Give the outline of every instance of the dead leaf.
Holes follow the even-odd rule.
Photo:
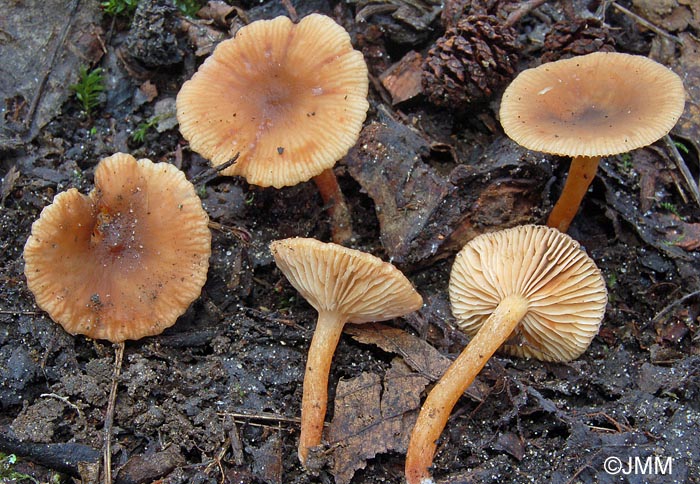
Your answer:
[[[10,194],[14,188],[15,185],[20,176],[20,172],[14,164],[8,171],[5,175],[2,180],[2,185],[0,191],[0,205],[4,205],[6,199]]]
[[[415,373],[399,358],[392,360],[392,365],[383,377],[374,373],[362,373],[357,377],[347,380],[342,380],[338,383],[334,405],[335,413],[326,435],[331,445],[334,462],[332,472],[337,484],[346,484],[350,482],[356,470],[364,468],[367,460],[381,453],[392,451],[405,453],[413,426],[421,403],[421,394],[430,380]]]
[[[359,325],[347,325],[344,331],[360,343],[376,345],[384,351],[400,355],[411,368],[432,381],[438,381],[452,362],[427,342],[403,330],[378,323],[370,323]],[[478,379],[464,393],[476,401],[482,402],[488,390]]]
[[[197,16],[205,20],[210,20],[220,27],[229,28],[229,23],[227,19],[238,8],[228,5],[225,1],[215,0],[210,1],[197,12]]]
[[[523,440],[515,434],[511,432],[506,432],[500,434],[493,446],[494,449],[500,451],[505,451],[519,461],[524,457],[524,447]]]
[[[185,464],[185,459],[181,453],[178,445],[170,445],[163,450],[147,455],[136,455],[131,457],[119,470],[116,477],[116,484],[135,484],[145,482],[152,482],[170,473],[176,468]]]
[[[381,232],[380,239],[389,256],[397,265],[406,262],[413,245],[419,237],[437,248],[440,242],[438,236],[445,237],[435,229],[427,230],[427,226],[449,192],[454,189],[447,180],[441,177],[422,161],[421,156],[429,152],[429,143],[414,130],[396,121],[386,110],[380,106],[379,121],[374,121],[362,130],[359,141],[346,158],[348,171],[374,201]],[[438,226],[443,229],[444,224]]]
[[[142,95],[146,102],[150,102],[154,100],[158,95],[158,90],[155,84],[149,80],[147,80],[139,86],[139,93]]]
[[[686,251],[695,251],[700,249],[700,223],[688,223],[683,221],[673,214],[658,214],[659,224],[668,228],[664,235],[665,243],[679,247]]]

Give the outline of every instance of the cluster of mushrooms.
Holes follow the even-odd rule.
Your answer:
[[[528,149],[574,157],[565,187],[545,226],[525,225],[475,237],[456,256],[449,282],[449,298],[458,326],[473,338],[429,393],[416,422],[407,451],[406,476],[408,484],[432,483],[429,471],[439,437],[456,402],[497,349],[516,356],[549,361],[570,361],[583,353],[599,330],[607,302],[606,284],[594,262],[566,232],[595,173],[599,158],[650,144],[671,130],[684,108],[684,85],[670,70],[644,57],[615,53],[596,53],[547,64],[522,72],[505,91],[499,115],[506,134]],[[121,343],[159,333],[173,324],[198,296],[206,279],[211,246],[208,218],[192,185],[175,166],[118,153],[101,161],[95,171],[95,189],[86,196],[73,189],[60,193],[35,222],[24,250],[26,279],[38,305],[70,333]],[[177,95],[177,113],[181,132],[193,149],[217,166],[239,156],[223,174],[243,176],[252,184],[279,188],[314,179],[331,210],[334,242],[346,242],[352,233],[349,215],[331,168],[358,139],[368,108],[368,74],[362,55],[353,49],[348,33],[327,16],[312,14],[295,24],[285,17],[254,22],[240,29],[235,38],[222,42]],[[303,237],[273,241],[270,247],[276,263],[292,285],[319,312],[304,377],[299,458],[305,464],[310,449],[321,444],[331,359],[345,324],[379,321],[405,315],[422,307],[422,299],[405,276],[392,265],[363,252]],[[60,284],[51,275],[60,272]]]

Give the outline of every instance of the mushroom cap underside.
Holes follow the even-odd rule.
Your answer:
[[[535,151],[568,156],[605,156],[622,153],[651,144],[671,130],[683,112],[685,99],[685,91],[680,77],[666,67],[644,56],[610,52],[599,52],[544,64],[521,72],[504,92],[500,109],[500,120],[506,134],[520,145]]]
[[[25,273],[29,289],[34,293],[37,304],[70,333],[117,342],[157,334],[173,324],[199,294],[206,278],[211,250],[211,236],[208,226],[208,218],[192,185],[175,166],[165,163],[154,163],[147,159],[137,160],[130,155],[118,153],[101,161],[94,172],[95,188],[86,196],[73,189],[58,194],[35,222],[24,249]]]
[[[291,238],[272,242],[270,246],[277,265],[291,283],[317,311],[334,313],[344,316],[347,322],[360,323],[385,320],[404,315],[416,310],[422,306],[422,298],[415,290],[410,282],[396,267],[370,254],[331,243],[325,243],[311,238]]]
[[[240,154],[234,165],[225,169],[222,174],[244,176],[250,184],[275,187],[290,186],[308,180],[334,165],[356,143],[368,109],[368,71],[361,53],[353,49],[348,33],[332,19],[323,15],[311,14],[296,24],[286,17],[256,21],[240,29],[234,38],[221,42],[190,80],[184,83],[177,97],[177,115],[182,135],[189,141],[191,148],[218,166]]]
[[[583,353],[599,330],[607,302],[607,290],[600,272],[593,261],[574,239],[552,228],[533,225],[526,225],[478,236],[472,240],[457,254],[450,278],[449,291],[453,311],[458,327],[473,336],[502,300],[508,295],[520,295],[528,301],[528,311],[509,339],[500,350],[521,357],[532,357],[546,361],[570,361]]]

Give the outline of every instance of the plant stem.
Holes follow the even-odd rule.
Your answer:
[[[528,302],[521,296],[513,295],[504,298],[468,345],[454,361],[431,391],[423,404],[411,436],[407,453],[405,469],[407,484],[422,484],[432,482],[429,471],[436,449],[436,442],[444,428],[455,404],[493,354],[511,334],[528,310]]]
[[[103,480],[104,484],[112,484],[111,467],[111,439],[117,392],[118,382],[123,360],[123,356],[126,343],[122,342],[118,343],[115,353],[115,361],[113,370],[113,374],[107,410],[105,417],[103,432]]]
[[[332,358],[343,330],[345,318],[335,313],[320,311],[316,327],[308,353],[303,388],[301,416],[301,431],[298,449],[298,455],[301,462],[305,466],[309,448],[319,445],[321,442],[328,397],[328,380]]]
[[[563,232],[567,231],[581,204],[581,202],[594,178],[601,158],[599,157],[593,157],[577,156],[572,159],[568,175],[560,197],[553,208],[548,218],[547,225]]]

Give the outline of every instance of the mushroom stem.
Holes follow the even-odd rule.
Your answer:
[[[594,178],[600,161],[601,157],[595,157],[577,156],[572,159],[569,171],[564,188],[558,200],[550,213],[547,223],[548,226],[555,228],[562,232],[567,232],[570,225],[580,206],[581,202]]]
[[[321,195],[325,205],[329,207],[328,210],[331,220],[331,234],[333,242],[341,245],[347,242],[352,236],[352,223],[350,213],[332,168],[328,168],[318,175],[313,178],[314,181]]]
[[[450,366],[428,395],[422,407],[409,442],[405,466],[406,480],[408,484],[424,484],[432,482],[429,471],[436,449],[436,442],[445,426],[453,408],[460,397],[473,381],[489,359],[510,335],[527,312],[528,304],[526,299],[518,295],[511,295],[503,299],[472,340]]]
[[[301,415],[301,429],[298,453],[301,463],[305,466],[309,448],[319,445],[321,442],[328,397],[328,380],[332,358],[343,330],[346,319],[337,313],[320,311],[317,323],[308,353],[303,388]]]

